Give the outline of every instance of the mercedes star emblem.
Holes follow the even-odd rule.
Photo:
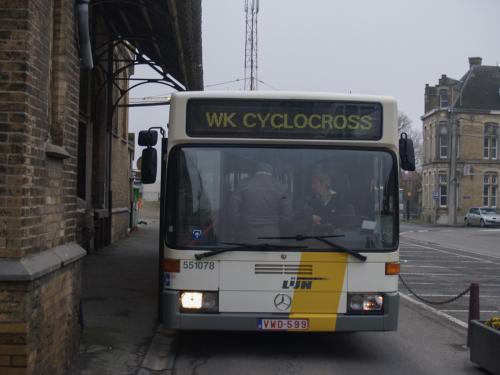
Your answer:
[[[278,294],[274,299],[274,304],[277,309],[283,311],[287,310],[291,307],[292,300],[290,296],[286,294]]]

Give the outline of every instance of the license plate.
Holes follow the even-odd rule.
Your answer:
[[[261,330],[309,330],[309,323],[308,319],[258,319],[258,329]]]

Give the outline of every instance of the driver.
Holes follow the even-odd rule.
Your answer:
[[[316,174],[312,176],[311,182],[312,196],[307,199],[305,212],[310,218],[312,225],[319,225],[333,222],[334,216],[343,215],[354,215],[354,210],[352,205],[344,202],[337,197],[337,193],[331,188],[331,182],[329,176],[325,174]]]

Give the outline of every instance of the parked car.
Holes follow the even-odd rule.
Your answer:
[[[495,208],[481,207],[474,207],[470,208],[464,220],[465,226],[474,225],[478,225],[482,227],[493,225],[500,225],[500,214]]]

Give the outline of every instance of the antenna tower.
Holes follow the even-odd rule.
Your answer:
[[[258,81],[257,76],[257,17],[259,10],[259,0],[245,0],[246,27],[245,50],[244,80],[244,90],[256,90]]]

